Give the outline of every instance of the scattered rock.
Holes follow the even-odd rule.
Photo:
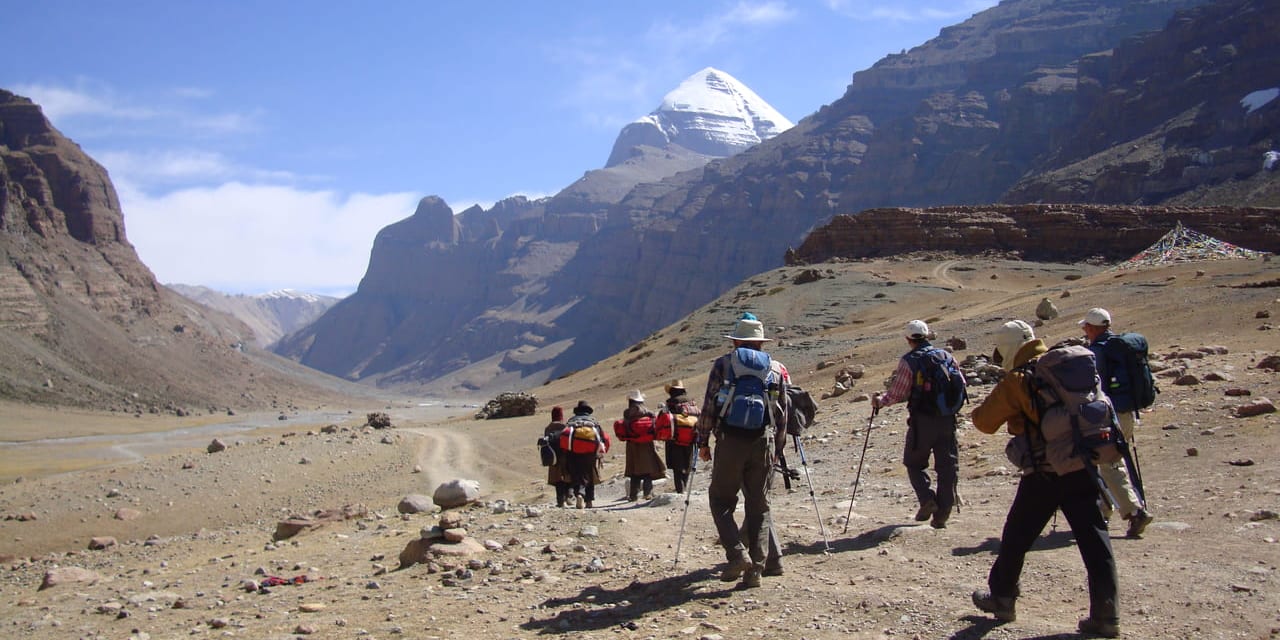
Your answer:
[[[1233,388],[1229,388],[1224,391],[1224,395],[1236,397],[1241,396],[1250,396],[1251,392],[1249,389],[1234,387]]]
[[[1049,320],[1056,319],[1060,314],[1055,304],[1048,298],[1042,298],[1035,312],[1036,317],[1041,320]]]
[[[114,519],[124,521],[132,521],[141,516],[141,511],[134,509],[126,507],[117,510],[114,515]]]
[[[1201,384],[1199,377],[1193,374],[1183,374],[1173,381],[1175,385],[1184,386],[1192,386]]]
[[[1262,397],[1255,401],[1250,403],[1235,407],[1235,413],[1236,417],[1251,417],[1276,412],[1276,407],[1269,399]]]
[[[397,506],[397,512],[405,514],[413,514],[433,511],[435,506],[431,499],[426,496],[418,494],[411,494],[401,499]]]
[[[1280,371],[1280,355],[1270,355],[1263,358],[1255,367],[1259,369],[1265,369],[1273,371]]]
[[[41,585],[38,590],[44,590],[65,584],[80,583],[93,585],[102,579],[101,575],[93,571],[78,567],[59,567],[51,569],[44,574]]]
[[[459,507],[478,501],[480,497],[480,487],[478,481],[461,479],[454,479],[438,486],[433,494],[434,503],[444,509]]]
[[[117,541],[114,537],[106,536],[92,537],[88,545],[88,549],[93,550],[104,550],[118,545]]]
[[[384,412],[372,412],[367,415],[366,427],[367,426],[377,429],[391,428],[392,424],[390,416]]]
[[[1189,457],[1194,457],[1198,456],[1199,452],[1198,453],[1198,448],[1194,447],[1188,447],[1186,450],[1186,455]]]
[[[208,453],[217,453],[226,450],[227,446],[224,442],[219,439],[215,438],[210,443],[207,448]]]

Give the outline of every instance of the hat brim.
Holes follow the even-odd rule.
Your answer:
[[[742,337],[730,335],[725,335],[722,337],[732,340],[744,341],[761,342],[766,342],[773,341],[772,339],[759,337]]]

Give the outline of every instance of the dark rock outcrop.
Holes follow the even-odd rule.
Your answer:
[[[873,209],[854,215],[840,215],[811,233],[788,258],[790,264],[812,264],[831,260],[867,258],[920,251],[971,254],[990,252],[1015,254],[1025,259],[1069,262],[1097,258],[1115,261],[1125,259],[1147,248],[1180,221],[1190,227],[1239,246],[1260,251],[1280,252],[1280,209],[1238,208],[1194,208],[1076,205],[991,205],[916,209]]]

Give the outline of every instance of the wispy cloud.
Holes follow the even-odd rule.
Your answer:
[[[963,19],[998,4],[998,0],[965,0],[957,2],[921,2],[909,3],[887,2],[880,0],[824,0],[829,9],[846,17],[864,21],[912,22],[930,20]]]
[[[184,189],[153,197],[125,182],[118,185],[128,235],[141,257],[162,282],[204,285],[232,293],[257,293],[283,288],[325,292],[353,291],[366,269],[375,234],[382,228],[413,213],[418,195],[407,193],[341,195],[332,191],[311,191],[279,186],[260,186],[231,182],[210,188]]]
[[[300,176],[288,171],[265,170],[241,165],[219,152],[196,149],[167,149],[144,151],[105,151],[96,155],[99,162],[108,169],[114,180],[129,183],[139,189],[179,185],[208,185],[225,181],[235,180],[292,184],[304,180]]]
[[[85,119],[90,118],[108,121],[150,122],[159,130],[165,128],[195,134],[251,133],[259,129],[258,121],[262,115],[260,111],[203,112],[190,103],[194,99],[203,99],[213,94],[209,91],[190,87],[177,87],[157,97],[123,96],[111,88],[86,79],[79,79],[72,86],[31,84],[16,86],[13,90],[20,95],[28,97],[41,106],[43,113],[57,126],[71,119]]]

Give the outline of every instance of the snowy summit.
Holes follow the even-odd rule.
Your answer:
[[[728,157],[790,128],[793,124],[753,91],[728,73],[709,67],[692,75],[665,96],[657,110],[624,127],[616,141],[606,166],[610,167],[622,163],[633,155],[632,150],[642,145],[660,148],[676,145],[699,154],[715,157]]]

